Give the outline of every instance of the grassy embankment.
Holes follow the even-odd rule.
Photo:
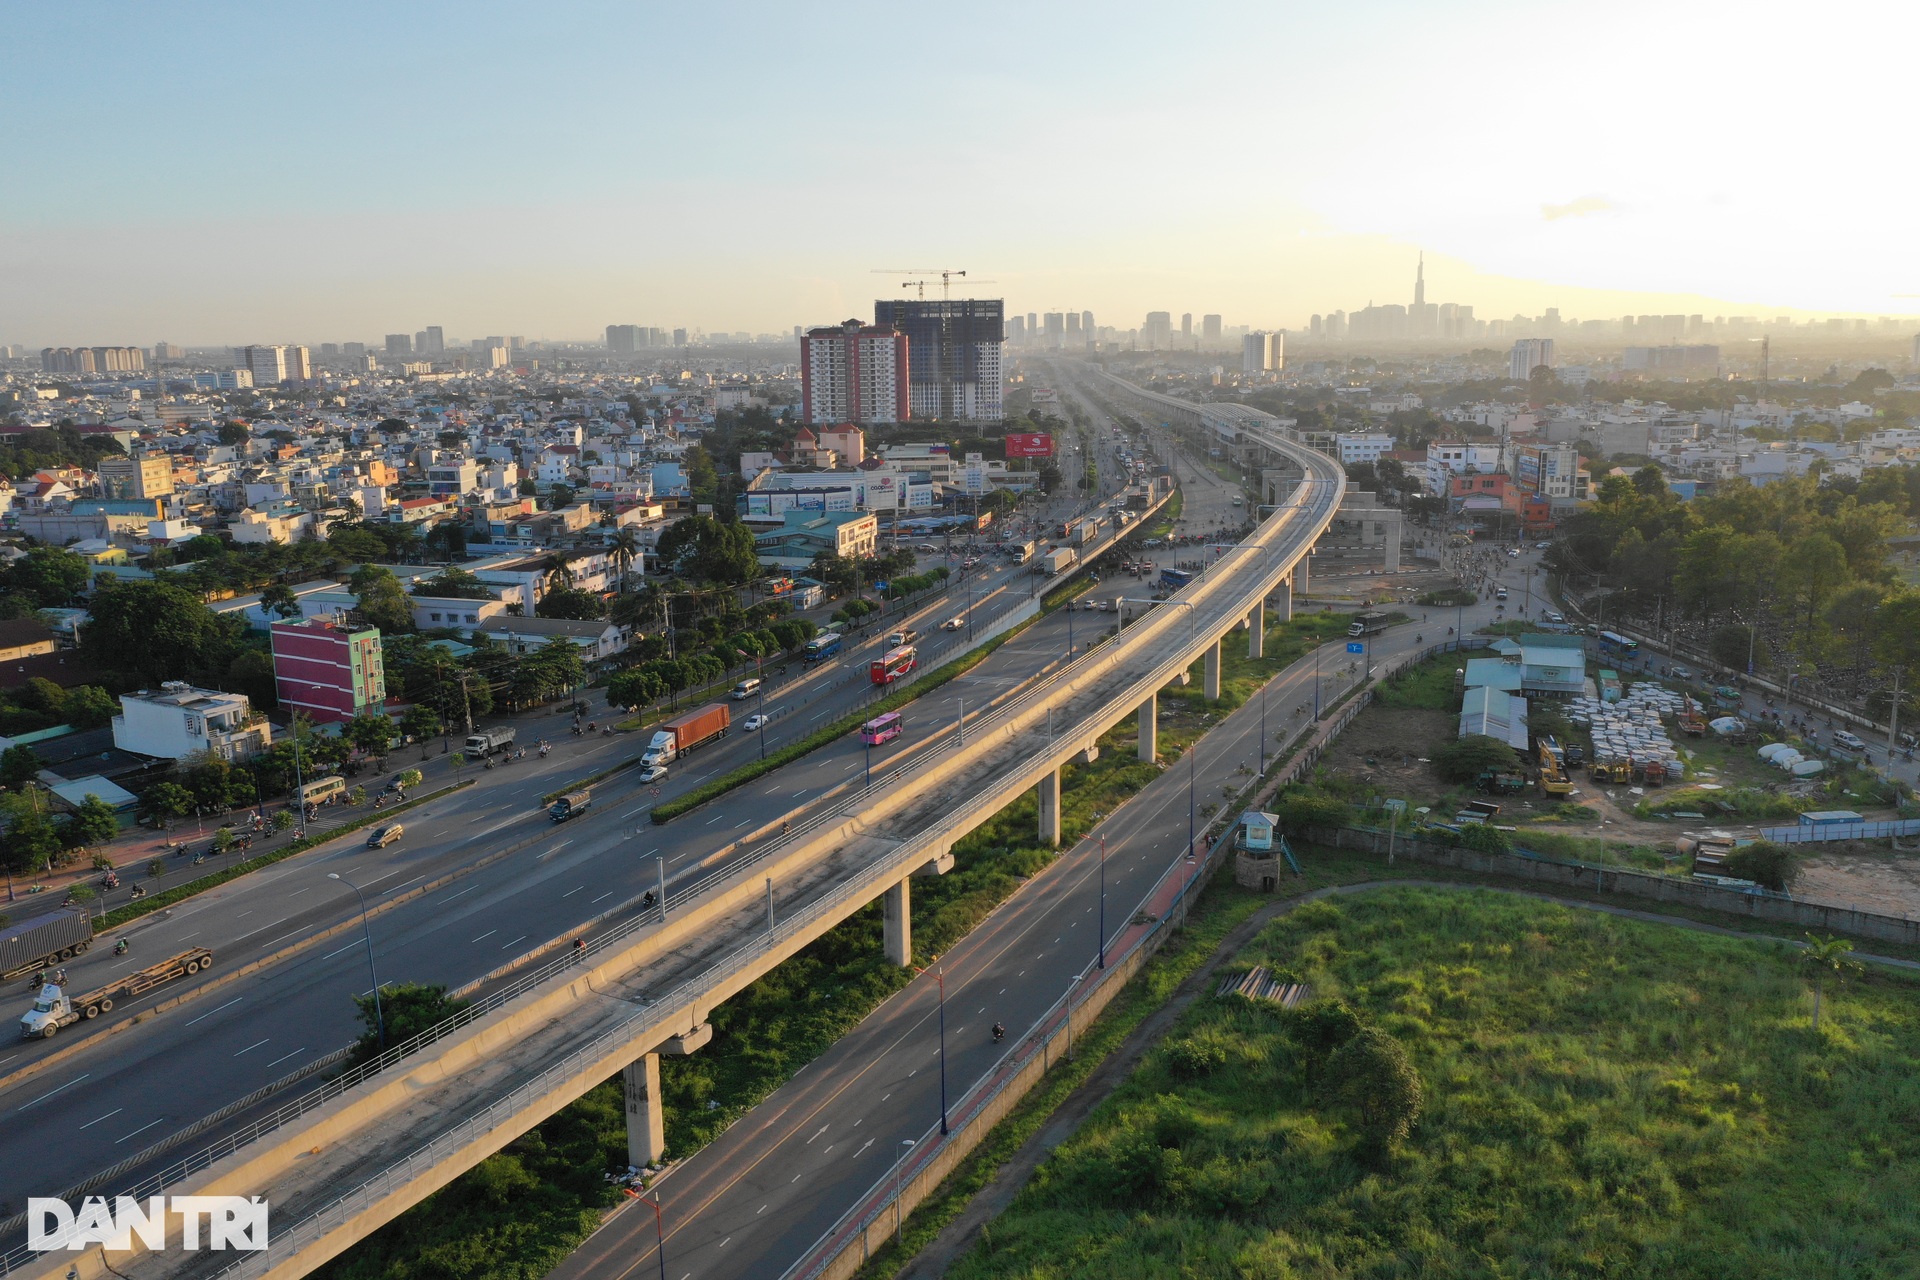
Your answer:
[[[1407,1050],[1425,1093],[1422,1116],[1396,1154],[1382,1161],[1355,1140],[1360,1116],[1315,1063],[1304,1016],[1232,997],[1202,999],[1133,1076],[1049,1162],[950,1275],[970,1280],[994,1276],[1504,1276],[1706,1278],[1905,1275],[1920,1252],[1920,1132],[1908,1120],[1920,1105],[1920,1006],[1911,980],[1878,972],[1828,991],[1816,1032],[1808,980],[1792,953],[1774,944],[1710,936],[1488,892],[1394,890],[1301,908],[1268,928],[1238,959],[1307,983],[1316,999],[1339,997]]]
[[[403,1280],[428,1269],[447,1280],[516,1280],[545,1273],[591,1231],[600,1211],[619,1195],[602,1176],[626,1161],[620,1082],[614,1078],[322,1269],[323,1280]],[[832,1044],[911,976],[883,959],[878,905],[862,911],[709,1015],[715,1039],[697,1055],[662,1059],[669,1152],[678,1159],[699,1148]],[[956,868],[944,877],[915,881],[912,931],[917,958],[943,953],[1056,854],[1037,842],[1035,799],[1029,793],[955,845]],[[1326,634],[1337,620],[1318,614],[1267,627],[1266,657],[1255,662],[1230,645],[1222,671],[1223,701],[1201,711],[1198,661],[1192,686],[1163,693],[1159,724],[1162,762],[1177,759],[1227,707],[1240,705],[1269,677],[1306,651],[1308,636]],[[1069,846],[1167,766],[1137,761],[1131,718],[1103,737],[1100,759],[1062,770],[1062,831]],[[1361,860],[1342,857],[1330,864],[1362,877]]]

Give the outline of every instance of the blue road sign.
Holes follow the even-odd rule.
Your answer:
[[[1353,654],[1358,654],[1363,653],[1365,648],[1364,643],[1349,641],[1346,645],[1346,652]]]

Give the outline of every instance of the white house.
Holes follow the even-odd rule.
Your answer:
[[[253,720],[249,701],[245,695],[199,689],[182,682],[166,682],[159,693],[121,694],[122,714],[111,721],[114,746],[139,755],[177,760],[208,751],[229,760],[246,760],[268,749],[272,734],[264,716]]]

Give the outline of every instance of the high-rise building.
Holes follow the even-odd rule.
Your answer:
[[[1510,353],[1509,377],[1514,381],[1525,382],[1529,380],[1534,370],[1540,367],[1552,368],[1557,367],[1554,340],[1549,338],[1524,338],[1515,341]]]
[[[98,461],[97,470],[104,498],[112,499],[148,499],[170,495],[174,492],[172,463],[165,453],[133,456],[105,456]]]
[[[381,633],[374,627],[355,628],[336,617],[273,623],[270,633],[277,694],[282,707],[300,711],[318,723],[343,723],[364,712],[380,712],[386,700]]]
[[[1081,313],[1081,327],[1083,335],[1088,343],[1096,341],[1096,335],[1094,315],[1089,309]]]
[[[606,346],[611,354],[634,354],[639,348],[641,341],[640,327],[635,325],[608,325],[606,329]]]
[[[1171,342],[1171,316],[1168,311],[1149,312],[1141,332],[1141,341],[1150,350],[1159,350],[1167,348]]]
[[[1436,335],[1438,326],[1437,316],[1438,308],[1425,300],[1424,272],[1424,255],[1422,251],[1418,260],[1413,304],[1408,313],[1408,327],[1412,337],[1431,337]]]
[[[803,336],[801,349],[802,403],[806,423],[813,425],[851,423],[865,426],[897,423],[911,416],[909,338],[889,325],[865,326],[851,318],[838,326],[812,329]]]
[[[391,356],[406,356],[412,354],[412,339],[410,335],[403,333],[385,335],[385,349],[387,354]]]
[[[1222,317],[1216,314],[1202,316],[1202,340],[1209,344],[1218,344],[1222,337]]]
[[[1081,314],[1077,312],[1068,312],[1065,317],[1065,332],[1070,344],[1078,339],[1081,333]]]
[[[312,369],[310,351],[306,346],[291,345],[284,348],[285,381],[304,382],[312,380]]]
[[[1030,311],[1026,316],[1026,331],[1030,338],[1036,340],[1040,337],[1041,331],[1038,314]]]
[[[422,354],[440,355],[445,353],[445,344],[443,328],[439,326],[427,326],[424,331],[424,339],[418,349]]]
[[[1025,317],[1021,315],[1016,315],[1009,318],[1008,323],[1008,340],[1017,343],[1024,342],[1027,336]]]
[[[1062,312],[1044,313],[1043,319],[1044,331],[1044,345],[1050,349],[1058,349],[1063,345],[1065,332],[1065,317]]]
[[[279,345],[255,345],[234,350],[234,363],[237,368],[246,368],[251,372],[254,387],[280,384],[288,379],[287,347]]]
[[[684,347],[687,343],[687,330],[684,328],[675,328],[673,331],[673,345],[677,347]]]
[[[43,372],[85,374],[142,371],[146,366],[144,350],[136,347],[113,347],[71,348],[43,348],[41,355]]]
[[[946,420],[997,421],[1003,417],[1004,302],[998,299],[901,300],[875,302],[875,323],[903,331],[908,341],[912,417]]]
[[[416,332],[413,339],[415,352],[425,355],[428,351],[426,330],[422,329]]]
[[[1269,339],[1278,335],[1270,335],[1264,332],[1249,332],[1242,338],[1242,373],[1248,377],[1271,371],[1275,368],[1271,362],[1273,346]]]
[[[1193,334],[1193,313],[1183,313],[1181,320],[1181,336],[1184,344],[1190,344]]]
[[[156,343],[153,349],[153,358],[155,362],[184,360],[187,356],[186,348],[164,341]]]
[[[348,342],[341,345],[341,352],[343,356],[351,360],[363,357],[367,354],[366,344],[358,342]]]

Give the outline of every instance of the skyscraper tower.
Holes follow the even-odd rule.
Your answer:
[[[1424,294],[1424,255],[1423,250],[1420,254],[1417,268],[1414,304],[1416,308],[1423,306],[1425,301]]]

